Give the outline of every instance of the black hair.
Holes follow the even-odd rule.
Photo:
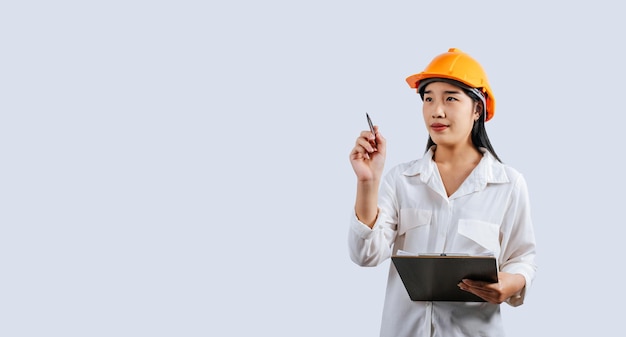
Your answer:
[[[484,105],[485,100],[481,99],[474,91],[470,90],[463,85],[458,86],[475,102],[479,103],[482,107],[482,112],[480,117],[474,123],[471,132],[471,137],[472,143],[476,149],[480,151],[480,147],[485,148],[500,162],[502,162],[493,148],[490,141],[485,127],[486,109]],[[426,152],[434,145],[436,145],[429,134],[426,148]],[[425,85],[420,88],[419,93],[423,101]]]

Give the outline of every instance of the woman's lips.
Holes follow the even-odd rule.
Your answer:
[[[432,130],[437,132],[445,130],[448,126],[443,124],[437,123],[433,123],[435,124],[431,124],[431,128]]]

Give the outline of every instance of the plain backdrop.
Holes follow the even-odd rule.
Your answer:
[[[623,260],[624,122],[624,54],[622,42],[626,24],[617,1],[388,1],[59,1],[4,1],[0,8],[0,335],[8,337],[35,336],[378,336],[388,263],[372,268],[357,267],[348,257],[346,236],[357,183],[347,157],[359,132],[367,128],[366,111],[388,141],[387,168],[423,155],[427,139],[418,95],[404,82],[406,77],[423,69],[433,57],[455,46],[475,57],[487,71],[496,99],[496,114],[486,127],[498,156],[524,174],[529,186],[538,246],[538,274],[523,307],[501,306],[508,336],[598,336],[621,329],[619,306],[625,300],[621,286]]]

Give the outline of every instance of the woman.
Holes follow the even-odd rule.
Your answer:
[[[499,271],[497,284],[463,279],[458,287],[482,298],[486,302],[411,301],[392,262],[390,266],[380,335],[393,337],[410,336],[504,336],[499,304],[505,302],[513,306],[521,305],[535,275],[535,241],[526,182],[519,172],[501,162],[487,136],[484,123],[494,117],[495,101],[485,73],[480,64],[467,54],[453,47],[448,52],[435,57],[423,72],[407,77],[407,83],[422,97],[424,122],[429,134],[426,152],[422,158],[395,166],[383,177],[386,148],[386,142],[377,125],[372,131],[362,131],[350,155],[350,161],[357,178],[357,192],[353,217],[350,224],[349,243],[351,259],[360,266],[377,266],[400,250],[413,253],[454,253],[495,256]]]

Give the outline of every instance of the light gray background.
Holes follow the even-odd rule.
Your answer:
[[[110,1],[5,1],[0,6],[0,336],[378,336],[388,263],[375,268],[359,268],[348,259],[346,237],[356,182],[347,156],[359,131],[366,128],[366,110],[390,143],[386,167],[421,156],[427,139],[418,96],[404,82],[405,77],[423,69],[434,56],[456,46],[476,57],[488,72],[497,102],[496,116],[486,126],[498,155],[525,175],[530,189],[538,244],[539,274],[524,306],[502,309],[509,336],[592,336],[619,329],[622,276],[623,176],[624,68],[622,39],[626,26],[615,1],[527,1],[518,3],[450,1]]]

